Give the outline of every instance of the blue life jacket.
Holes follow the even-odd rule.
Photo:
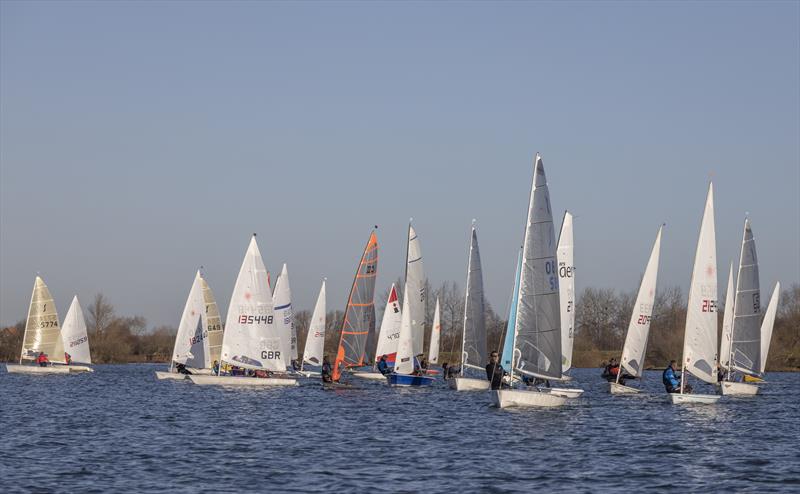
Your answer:
[[[674,371],[670,365],[664,371],[662,375],[662,381],[665,386],[669,388],[670,387],[674,388],[680,385],[680,381],[678,381]]]

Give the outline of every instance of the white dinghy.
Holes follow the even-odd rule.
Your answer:
[[[305,365],[321,366],[323,358],[326,323],[326,281],[323,280],[310,322],[305,344],[301,365],[299,373],[305,377],[319,377],[321,372],[309,371],[304,369]]]
[[[396,360],[393,372],[386,376],[387,384],[392,387],[418,387],[429,386],[433,384],[435,378],[427,376],[420,375],[416,372],[413,352],[414,344],[413,340],[414,336],[412,328],[411,312],[409,305],[412,301],[409,297],[409,286],[407,283],[404,288],[404,305],[402,311],[401,326],[397,349]]]
[[[205,299],[203,293],[202,278],[198,269],[194,279],[183,310],[176,335],[169,371],[156,371],[156,377],[160,380],[184,380],[188,374],[181,373],[176,370],[176,364],[181,364],[189,368],[202,369],[209,367],[210,358]]]
[[[275,286],[275,292],[273,297],[273,301],[277,334],[280,338],[283,345],[284,359],[290,371],[294,368],[292,364],[297,358],[297,341],[291,298],[291,291],[287,266],[284,262],[282,269]]]
[[[534,164],[534,172],[525,229],[518,290],[515,309],[513,339],[511,345],[511,382],[514,383],[514,374],[518,373],[524,376],[542,379],[559,379],[562,375],[561,327],[556,256],[556,242],[549,195],[542,159],[537,153]],[[501,408],[515,406],[555,407],[566,403],[566,397],[533,389],[501,389],[492,391],[495,405]]]
[[[402,313],[394,282],[390,289],[376,343],[375,358],[376,362],[372,362],[373,367],[381,356],[385,356],[388,362],[395,362],[399,338]],[[353,371],[351,376],[363,379],[385,381],[386,376],[379,372],[376,372],[374,368],[372,371]]]
[[[461,363],[459,375],[450,380],[450,387],[458,391],[477,391],[490,389],[490,381],[485,378],[486,369],[481,365],[487,357],[485,303],[484,299],[481,262],[476,229],[473,222],[470,239],[464,309],[464,316],[462,334]],[[467,369],[483,375],[478,378],[466,376]]]
[[[614,382],[610,382],[610,394],[625,395],[638,394],[642,390],[624,384],[621,380],[622,374],[626,372],[636,378],[641,378],[643,374],[646,351],[657,284],[657,278],[660,253],[660,248],[663,225],[659,229],[643,276],[640,285],[632,313],[620,361],[620,369]]]
[[[66,353],[70,358],[70,362],[67,366],[71,372],[95,372],[91,367],[79,365],[74,365],[75,363],[92,364],[89,345],[88,334],[85,320],[82,309],[77,296],[74,296],[65,318],[61,331],[62,341]]]
[[[670,401],[675,404],[691,403],[708,404],[717,402],[722,396],[691,393],[684,392],[688,373],[709,384],[716,384],[718,367],[717,347],[717,272],[713,195],[713,184],[710,183],[698,240],[689,293],[683,350],[682,369],[679,393],[669,393]]]
[[[218,375],[189,375],[192,382],[199,385],[272,386],[294,386],[298,384],[296,379],[285,377],[251,377],[228,375],[223,375],[223,369],[226,364],[250,371],[284,372],[286,368],[283,352],[283,345],[275,327],[272,295],[267,279],[267,273],[254,235],[253,234],[236,281],[227,314],[220,361],[220,370]]]
[[[52,363],[65,363],[64,356],[64,348],[55,304],[47,286],[41,277],[37,276],[35,281],[28,313],[20,356],[19,364],[6,364],[8,373],[42,374],[66,374],[71,373],[69,367],[52,365]],[[23,360],[34,361],[41,352],[47,356],[51,364],[46,366],[32,365],[22,365]]]

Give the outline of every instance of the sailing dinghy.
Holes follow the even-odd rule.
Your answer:
[[[402,313],[394,282],[391,286],[386,306],[383,315],[382,320],[377,339],[374,365],[383,356],[385,356],[387,363],[393,366],[395,362],[399,336]],[[359,378],[375,380],[385,380],[386,376],[379,372],[373,371],[356,371],[351,374]]]
[[[175,369],[176,364],[183,364],[193,372],[197,369],[210,368],[210,359],[206,305],[203,290],[202,279],[199,269],[194,279],[183,310],[176,335],[169,371],[156,371],[156,377],[160,380],[170,379],[175,380],[184,380],[187,375],[179,372]]]
[[[777,282],[769,302],[761,327],[761,338],[760,375],[763,376],[765,372],[767,358],[771,342],[772,333],[777,310],[777,306],[780,294],[780,282]],[[766,382],[762,380],[761,382]]]
[[[19,364],[6,364],[8,373],[42,374],[67,374],[71,371],[67,365],[52,365],[54,363],[65,363],[64,348],[55,304],[47,286],[41,277],[36,276],[28,312],[20,357]],[[23,360],[35,360],[41,351],[50,359],[51,365],[42,367],[38,365],[22,365]]]
[[[556,256],[556,242],[549,196],[545,173],[541,158],[537,152],[534,163],[534,170],[523,244],[518,293],[515,302],[514,327],[511,349],[510,381],[513,385],[515,373],[528,377],[543,379],[559,379],[562,375],[561,327]],[[515,406],[553,407],[563,405],[568,398],[556,394],[544,392],[535,388],[528,389],[512,388],[492,391],[495,405],[501,408]]]
[[[299,373],[306,377],[320,377],[320,372],[309,371],[304,369],[305,365],[321,366],[323,358],[326,323],[326,282],[323,280],[310,322]]]
[[[450,387],[458,391],[473,391],[490,389],[490,382],[485,378],[486,371],[482,364],[487,357],[485,317],[485,309],[481,263],[476,230],[473,222],[470,239],[462,335],[461,362],[459,374],[450,381]],[[484,374],[482,378],[467,377],[467,369]]]
[[[431,332],[431,339],[429,345],[429,353],[428,362],[429,366],[434,365],[438,365],[439,360],[441,329],[440,316],[440,304],[438,296],[436,300]]]
[[[621,376],[626,373],[635,378],[642,378],[644,369],[644,363],[656,292],[661,240],[663,225],[658,230],[640,285],[633,309],[620,360],[620,367],[615,381],[609,382],[611,394],[627,395],[641,393],[640,389],[625,385],[620,382]]]
[[[400,332],[397,349],[395,365],[392,373],[386,377],[389,386],[406,387],[414,387],[429,386],[433,384],[435,379],[432,377],[416,374],[415,363],[415,358],[413,354],[414,344],[413,340],[414,336],[412,326],[409,293],[409,286],[406,282],[404,289],[404,293],[402,314]]]
[[[223,375],[223,368],[228,365],[249,371],[285,372],[286,366],[283,353],[283,344],[275,328],[272,294],[267,281],[267,273],[256,240],[253,234],[236,281],[228,310],[222,344],[219,371],[217,375],[190,375],[191,382],[200,385],[271,386],[297,386],[297,380],[289,377],[251,377],[228,375]]]
[[[717,402],[721,396],[705,394],[687,393],[685,388],[688,378],[688,373],[709,384],[716,384],[718,376],[717,333],[717,272],[713,193],[713,184],[710,183],[698,240],[689,293],[684,339],[680,391],[668,395],[673,404],[693,403],[704,404],[712,404]]]
[[[357,268],[349,296],[342,325],[336,357],[332,372],[333,383],[339,383],[343,370],[355,367],[361,367],[372,360],[366,356],[367,342],[370,334],[375,330],[374,291],[378,261],[378,245],[376,233],[373,229],[370,235]]]
[[[70,357],[71,362],[68,365],[70,372],[95,372],[91,367],[78,365],[74,363],[92,364],[91,358],[86,324],[82,309],[77,296],[74,296],[63,323],[61,330],[62,341],[65,351]]]

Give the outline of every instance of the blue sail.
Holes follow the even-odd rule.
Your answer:
[[[506,371],[511,372],[512,368],[514,337],[514,333],[516,318],[516,313],[520,282],[520,278],[522,262],[522,252],[520,249],[515,277],[513,293],[512,298],[502,354],[501,359],[501,364]]]

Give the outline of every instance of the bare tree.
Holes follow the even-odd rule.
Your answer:
[[[91,304],[88,308],[89,318],[89,327],[90,331],[97,335],[101,334],[103,332],[110,326],[114,319],[114,307],[108,302],[106,298],[102,293],[98,293]]]

